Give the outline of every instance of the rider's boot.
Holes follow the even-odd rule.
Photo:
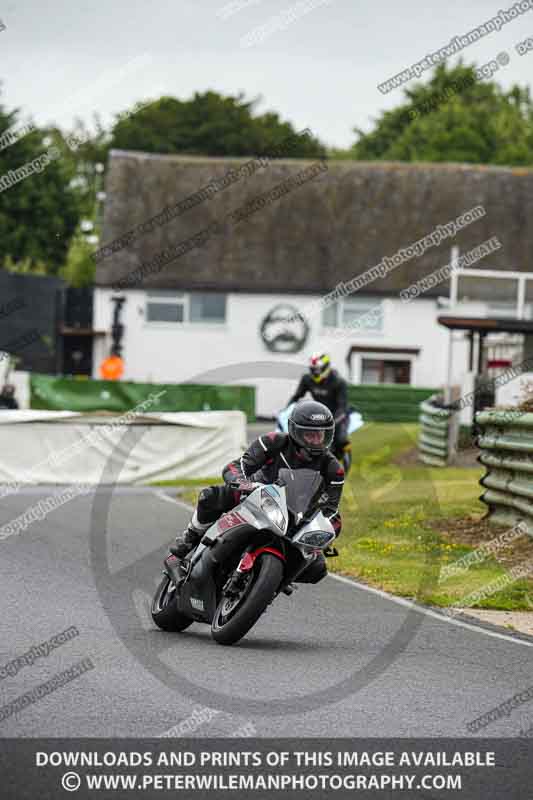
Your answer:
[[[352,450],[351,443],[347,443],[342,449],[342,456],[340,460],[343,466],[346,476],[350,470],[352,461]]]
[[[186,530],[181,534],[176,537],[176,545],[170,547],[170,553],[180,559],[183,559],[197,546],[206,530],[212,525],[212,522],[204,523],[199,522],[196,511]]]

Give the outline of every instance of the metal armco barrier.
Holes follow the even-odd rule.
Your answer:
[[[453,420],[453,411],[433,405],[432,401],[437,398],[437,394],[432,396],[420,404],[420,430],[418,443],[419,459],[429,465],[443,467],[448,464],[451,456],[450,441],[451,424]]]
[[[529,534],[533,536],[533,413],[514,411],[498,411],[493,410],[480,412],[476,416],[476,421],[480,431],[477,444],[480,449],[478,460],[487,470],[479,482],[485,490],[479,499],[488,506],[488,519],[495,524],[511,526],[523,521]]]

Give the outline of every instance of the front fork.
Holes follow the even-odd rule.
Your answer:
[[[274,555],[279,558],[286,564],[287,560],[284,554],[277,547],[271,546],[263,546],[257,547],[250,545],[244,553],[236,569],[229,578],[223,588],[224,595],[234,597],[240,594],[244,589],[248,582],[250,573],[254,566],[256,560],[261,554],[266,552]],[[293,583],[314,561],[323,550],[316,549],[307,557],[301,552],[303,562],[298,570],[288,575],[286,571],[283,580],[278,590],[278,593],[282,592],[288,595],[292,594],[294,588]],[[337,555],[336,551],[325,555]]]
[[[270,553],[281,560],[285,565],[286,561],[285,556],[280,549],[272,546],[263,546],[257,547],[251,544],[243,554],[237,567],[223,587],[223,593],[227,596],[235,596],[241,592],[248,582],[250,573],[253,569],[255,562],[260,555],[264,553]]]

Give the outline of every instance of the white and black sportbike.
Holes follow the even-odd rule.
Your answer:
[[[152,617],[157,626],[166,631],[183,631],[194,622],[210,624],[213,639],[221,644],[230,645],[240,640],[253,626],[279,593],[292,594],[293,582],[315,559],[338,554],[330,546],[336,535],[331,523],[322,512],[324,482],[320,474],[310,469],[281,469],[275,484],[249,484],[247,496],[238,506],[223,515],[206,531],[196,549],[183,561],[172,554],[165,560],[163,575],[152,604]],[[241,481],[239,491],[246,491]]]

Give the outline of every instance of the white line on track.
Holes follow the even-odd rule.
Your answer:
[[[180,500],[177,498],[173,498],[166,494],[163,489],[158,489],[153,491],[157,497],[163,501],[178,505],[190,512],[194,510],[193,506]]]
[[[328,577],[351,586],[353,588],[365,591],[378,596],[389,601],[408,608],[422,614],[440,621],[478,633],[491,637],[528,647],[533,647],[533,642],[529,642],[522,639],[501,633],[490,631],[480,626],[451,618],[430,609],[426,608],[406,599],[392,595],[382,590],[367,586],[353,579],[331,573],[328,573]],[[171,498],[161,490],[154,491],[160,499],[177,504],[190,511],[194,510],[192,506],[182,501]]]
[[[477,625],[450,618],[431,609],[426,608],[406,599],[389,594],[385,591],[370,587],[355,580],[335,574],[329,573],[328,576],[336,580],[351,586],[353,588],[362,590],[378,596],[387,600],[443,622],[460,627],[495,638],[500,639],[528,647],[533,647],[533,642],[529,642],[512,636],[491,631]]]

